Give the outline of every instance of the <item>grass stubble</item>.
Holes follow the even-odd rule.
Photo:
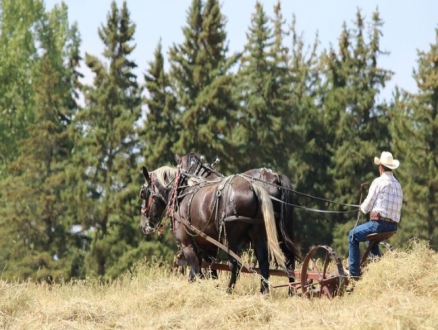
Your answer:
[[[330,300],[326,299],[308,299],[287,296],[287,288],[273,289],[269,298],[258,294],[259,280],[255,275],[242,274],[232,295],[225,293],[229,273],[221,273],[219,280],[204,280],[189,284],[186,276],[172,274],[168,269],[157,264],[141,265],[132,274],[128,274],[109,284],[100,284],[97,280],[89,279],[75,283],[57,284],[13,283],[0,280],[0,329],[196,329],[408,329],[438,329],[438,254],[429,248],[425,241],[412,240],[409,249],[388,252],[377,262],[369,264],[363,279],[356,284],[352,294]],[[285,283],[285,278],[271,277],[271,283]]]

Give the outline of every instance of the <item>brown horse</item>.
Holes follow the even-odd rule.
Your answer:
[[[277,227],[277,231],[279,235],[280,246],[286,258],[286,268],[293,271],[295,267],[295,260],[300,260],[301,258],[299,250],[294,243],[293,212],[293,207],[296,203],[294,196],[290,179],[286,176],[265,168],[252,169],[242,173],[243,176],[261,182],[266,190],[273,200],[274,209]],[[217,180],[224,177],[213,166],[203,160],[203,158],[194,153],[190,153],[182,157],[175,155],[175,159],[182,171],[199,176],[207,180]],[[294,282],[294,278],[290,275],[289,282]]]
[[[201,258],[205,255],[216,256],[218,251],[217,246],[206,239],[200,232],[224,244],[233,253],[238,254],[238,245],[250,237],[258,260],[262,276],[261,285],[261,292],[268,293],[270,289],[266,280],[269,278],[269,255],[281,265],[285,264],[285,259],[278,242],[273,207],[269,196],[260,183],[254,182],[240,175],[235,175],[214,181],[202,180],[190,183],[187,177],[171,168],[161,168],[149,174],[144,166],[143,171],[145,179],[140,195],[143,200],[141,225],[143,232],[148,233],[157,228],[164,214],[164,206],[166,204],[171,215],[174,236],[181,247],[185,258],[191,267],[189,278],[193,280],[200,275]],[[238,264],[234,258],[230,258],[231,277],[228,286],[229,292],[233,289],[237,278]],[[169,189],[173,182],[173,189]]]

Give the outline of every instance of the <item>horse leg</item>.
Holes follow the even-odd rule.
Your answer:
[[[265,228],[258,226],[254,226],[254,228],[250,231],[250,235],[252,239],[254,251],[259,264],[260,272],[262,277],[261,280],[260,292],[263,294],[269,294],[269,285],[268,281],[269,277],[269,262],[268,249],[266,239],[262,234]]]
[[[247,243],[249,239],[248,234],[248,224],[237,222],[230,222],[226,227],[226,239],[224,244],[228,247],[228,249],[240,257],[239,250],[239,244],[243,242]],[[232,293],[234,289],[235,285],[240,274],[240,268],[241,266],[237,260],[230,256],[229,266],[231,274],[227,289],[227,293]]]
[[[216,280],[218,279],[218,273],[216,269],[209,269],[207,270],[209,275],[211,279]],[[208,262],[210,261],[206,258],[205,261]]]
[[[227,289],[227,293],[231,294],[233,292],[235,285],[240,273],[240,266],[236,259],[230,257],[229,266],[231,274]],[[229,246],[228,246],[230,250],[237,254],[237,244],[229,244]]]
[[[285,255],[287,256],[286,269],[289,272],[291,272],[295,270],[295,256],[292,254],[291,256],[286,253],[289,251],[285,251]],[[289,296],[294,296],[296,293],[295,289],[291,286],[289,286],[288,293]],[[293,283],[295,282],[295,278],[293,276],[289,275],[288,277],[288,281],[289,283]]]
[[[203,277],[204,279],[204,274],[206,278],[210,278],[216,280],[218,279],[218,274],[216,269],[212,269],[208,268],[204,270],[206,271],[201,272],[203,273]],[[204,253],[203,260],[208,264],[210,264],[212,261],[207,253]]]
[[[196,277],[201,277],[201,260],[195,250],[193,244],[188,244],[190,245],[182,245],[182,249],[184,256],[187,261],[188,265],[191,267],[189,275],[189,281],[192,282],[196,280]]]
[[[217,280],[218,278],[218,273],[216,269],[212,269],[210,270],[211,274],[210,272],[211,277],[213,280]]]
[[[187,263],[187,266],[190,266],[189,278],[189,282],[192,282],[196,280],[196,277],[201,277],[201,257],[202,257],[196,248],[192,237],[188,235],[184,224],[179,221],[179,217],[176,215],[176,220],[174,224],[174,228],[173,233],[178,245],[179,245],[182,252]]]

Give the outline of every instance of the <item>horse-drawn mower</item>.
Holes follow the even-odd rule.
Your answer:
[[[288,287],[293,294],[309,298],[314,297],[326,297],[331,299],[337,296],[342,296],[346,291],[351,280],[348,275],[348,271],[344,270],[342,261],[336,252],[330,246],[324,245],[319,245],[311,248],[304,259],[301,270],[290,271],[292,270],[270,269],[270,276],[287,277],[293,277],[296,281],[287,283],[271,285],[271,289]],[[396,232],[386,232],[384,233],[372,234],[367,237],[368,246],[363,255],[361,261],[361,272],[365,267],[369,259],[371,249],[375,244],[379,244],[390,251],[393,248],[387,243],[383,241],[391,237]],[[228,272],[230,270],[228,265],[215,262],[211,263],[203,261],[201,268],[206,269]],[[182,253],[178,253],[175,257],[174,262],[175,269],[181,270],[188,266]],[[247,266],[240,269],[241,273],[260,274],[260,269]]]
[[[178,168],[162,167],[152,172],[143,167],[145,182],[140,191],[140,197],[143,201],[141,213],[141,227],[144,233],[151,233],[163,226],[162,222],[163,218],[168,218],[178,244],[182,247],[182,252],[190,267],[189,279],[192,280],[201,275],[201,267],[231,272],[230,281],[227,290],[232,290],[236,282],[238,271],[259,274],[261,281],[261,293],[268,293],[271,288],[288,287],[290,293],[306,297],[325,296],[329,298],[344,294],[351,279],[345,271],[340,258],[330,246],[319,245],[312,248],[305,257],[300,271],[294,270],[295,260],[299,260],[299,251],[292,239],[293,222],[294,192],[289,179],[283,175],[264,168],[250,170],[246,172],[225,177],[195,154],[189,154],[183,157],[177,157]],[[238,245],[250,242],[254,250],[260,269],[254,268],[244,262],[238,254]],[[396,232],[385,232],[367,236],[369,244],[361,260],[361,270],[365,265],[373,246],[392,236]],[[230,265],[215,263],[201,263],[202,258],[213,258],[220,249],[230,256]],[[288,284],[272,285],[268,280],[270,275],[288,277]],[[269,269],[269,258],[283,265],[282,269]]]

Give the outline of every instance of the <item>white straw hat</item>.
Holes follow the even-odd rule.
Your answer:
[[[380,157],[380,158],[375,157],[374,159],[374,163],[377,165],[381,165],[380,164],[386,167],[391,169],[395,169],[399,167],[400,163],[398,160],[394,159],[393,160],[393,155],[389,152],[383,151]]]

